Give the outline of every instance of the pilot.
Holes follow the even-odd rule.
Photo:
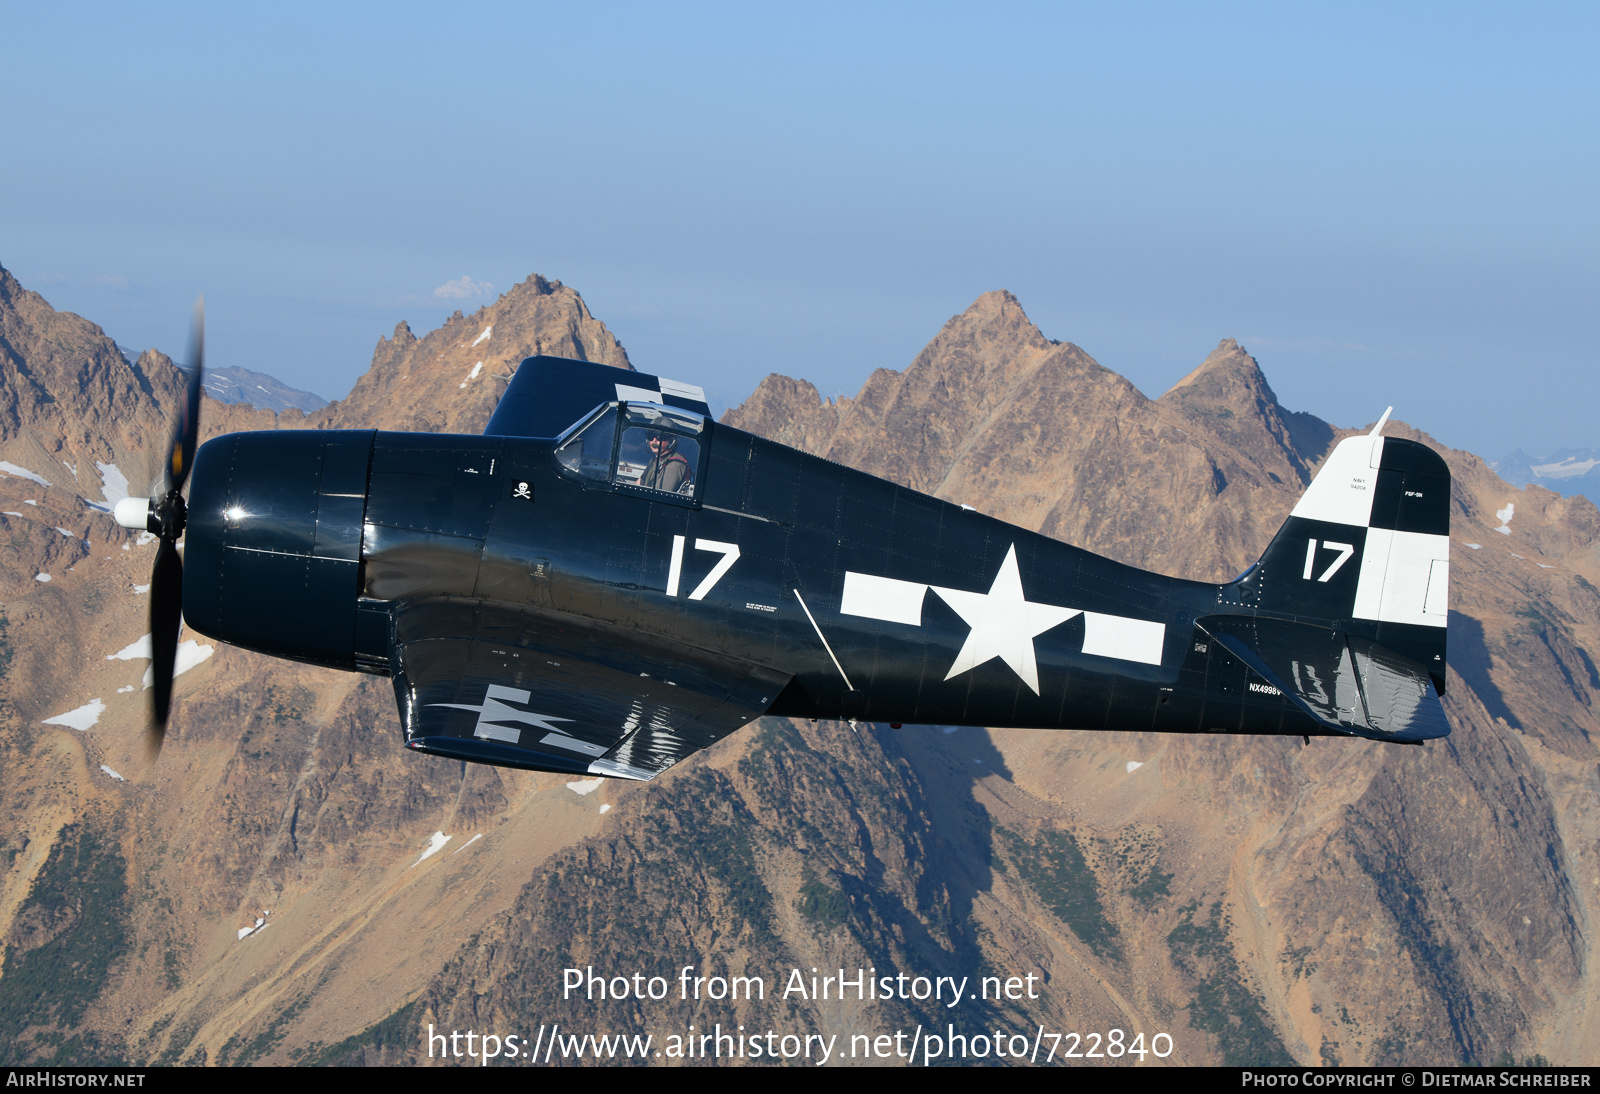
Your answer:
[[[676,493],[682,490],[690,476],[690,469],[687,459],[677,451],[677,438],[671,434],[656,432],[649,437],[648,444],[653,456],[640,478],[640,485],[652,489]]]

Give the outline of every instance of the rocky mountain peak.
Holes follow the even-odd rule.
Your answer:
[[[181,393],[181,374],[169,361],[146,356],[131,364],[101,327],[72,313],[56,311],[42,295],[24,288],[11,273],[0,267],[0,455],[19,466],[69,468],[83,497],[100,498],[102,486],[96,464],[119,464],[136,480],[152,437],[164,438],[172,429],[162,409]],[[59,485],[63,480],[58,469],[43,477]]]
[[[482,430],[521,359],[541,353],[631,368],[625,349],[603,323],[593,317],[579,294],[561,283],[534,274],[468,316],[458,310],[439,328],[419,338],[403,320],[375,347],[372,364],[345,399],[329,405],[307,421],[317,426],[471,433]]]
[[[783,444],[813,453],[827,453],[838,428],[841,415],[852,401],[842,397],[837,403],[823,399],[812,383],[772,372],[741,405],[729,411],[723,419],[740,428],[762,427],[753,430]]]
[[[1277,400],[1256,360],[1233,338],[1225,338],[1195,369],[1174,384],[1164,397],[1199,409],[1203,406],[1215,411],[1248,412],[1267,405],[1276,406]]]
[[[995,290],[981,295],[963,312],[951,318],[907,370],[912,373],[936,360],[965,357],[986,371],[995,366],[1021,368],[1030,357],[1047,351],[1056,344],[1046,338],[1026,314],[1017,298],[1007,290]]]
[[[17,297],[23,295],[38,297],[38,295],[22,287],[16,279],[4,266],[0,264],[0,307],[12,308],[16,306],[14,302]]]
[[[930,493],[938,493],[975,433],[1000,420],[1003,408],[1036,392],[1039,377],[1069,362],[1068,371],[1090,368],[1111,377],[1077,348],[1046,339],[1010,292],[1002,290],[983,294],[964,311],[951,319],[903,372],[877,369],[854,399],[800,411],[787,430],[806,448]],[[753,423],[759,419],[753,403],[746,417]],[[738,423],[743,407],[729,419]]]
[[[1281,407],[1257,361],[1235,339],[1225,337],[1200,365],[1166,391],[1157,402],[1196,424],[1201,424],[1250,457],[1278,481],[1309,483],[1310,471],[1293,436],[1292,414]]]

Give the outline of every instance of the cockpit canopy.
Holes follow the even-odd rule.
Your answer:
[[[600,405],[561,435],[555,447],[557,462],[568,473],[593,483],[640,491],[655,497],[667,495],[686,500],[694,499],[699,491],[707,418],[690,411],[653,402],[619,401]]]

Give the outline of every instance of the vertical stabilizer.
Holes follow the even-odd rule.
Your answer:
[[[1441,456],[1416,441],[1383,437],[1376,428],[1372,433],[1346,439],[1335,448],[1256,566],[1225,589],[1224,599],[1264,615],[1319,625],[1379,644],[1424,667],[1437,693],[1444,693],[1448,610],[1450,474]]]

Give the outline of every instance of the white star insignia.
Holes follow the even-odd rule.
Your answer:
[[[945,679],[949,680],[996,657],[1002,659],[1036,694],[1040,694],[1033,638],[1080,614],[1080,610],[1027,601],[1024,596],[1013,543],[987,594],[931,586],[972,629]]]

